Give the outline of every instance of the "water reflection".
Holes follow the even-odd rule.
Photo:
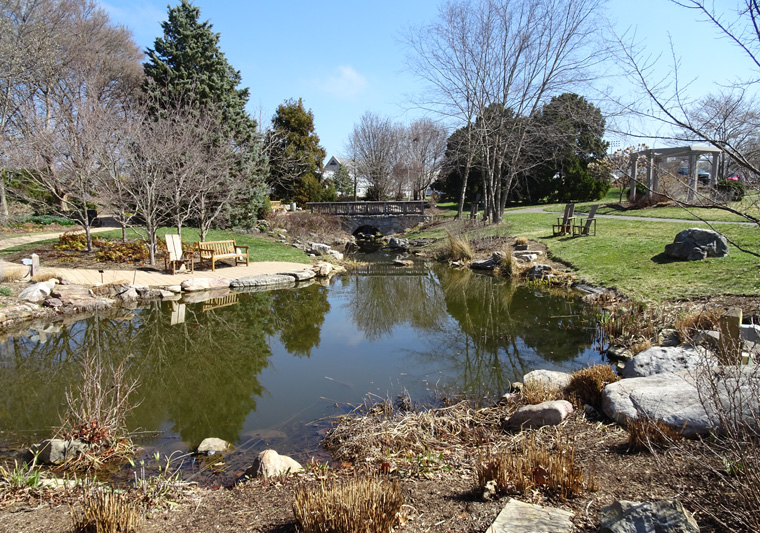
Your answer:
[[[499,394],[530,369],[552,367],[570,370],[600,359],[593,349],[594,331],[581,300],[517,286],[470,272],[419,266],[409,271],[374,266],[364,274],[343,276],[328,287],[314,285],[304,288],[255,293],[218,295],[217,299],[198,303],[157,302],[133,312],[110,311],[61,327],[43,327],[6,339],[0,346],[0,428],[25,435],[26,430],[44,433],[58,424],[67,388],[78,384],[81,358],[89,353],[118,362],[126,358],[130,376],[140,379],[140,402],[129,420],[131,427],[178,436],[191,448],[209,435],[237,443],[267,432],[292,438],[309,421],[330,413],[334,404],[359,402],[369,391],[380,395],[400,393],[403,388],[418,396],[435,387],[480,398]]]

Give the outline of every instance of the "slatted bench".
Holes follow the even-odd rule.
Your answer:
[[[242,245],[236,245],[235,240],[227,240],[223,241],[212,241],[196,242],[195,247],[199,257],[201,267],[206,260],[210,262],[212,271],[215,271],[215,262],[222,259],[234,258],[236,265],[244,263],[247,267],[249,263],[248,251],[249,247]]]

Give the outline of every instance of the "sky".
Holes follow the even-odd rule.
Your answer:
[[[354,125],[367,110],[406,124],[426,113],[411,104],[424,87],[406,68],[407,50],[400,37],[406,29],[431,22],[437,17],[440,0],[390,0],[370,2],[359,0],[195,0],[194,4],[200,7],[202,20],[211,22],[213,30],[221,34],[220,47],[233,67],[242,73],[242,86],[250,88],[249,113],[263,124],[269,123],[278,105],[289,99],[302,98],[305,106],[313,111],[316,132],[329,156],[344,154],[346,142]],[[695,13],[675,6],[666,0],[608,0],[607,15],[617,33],[633,32],[654,56],[662,55],[660,73],[667,73],[670,51],[669,38],[673,41],[685,79],[694,80],[691,89],[695,94],[715,91],[715,84],[741,74],[748,66],[737,60],[738,54],[725,39],[719,39],[711,27],[696,20]],[[167,0],[102,0],[101,4],[113,21],[131,29],[136,43],[143,49],[149,48],[162,33],[160,25],[167,17]],[[603,82],[625,93],[627,85],[622,79],[608,78]],[[586,98],[594,102],[594,91],[590,87]]]

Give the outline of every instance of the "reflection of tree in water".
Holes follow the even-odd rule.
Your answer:
[[[173,423],[173,429],[191,446],[197,445],[202,439],[212,436],[235,442],[248,414],[256,408],[255,396],[260,396],[264,391],[257,377],[267,365],[271,353],[265,336],[273,334],[270,311],[272,302],[270,293],[256,293],[241,296],[241,304],[215,309],[209,312],[201,312],[201,305],[188,305],[185,323],[171,326],[166,311],[157,305],[140,313],[145,326],[138,334],[139,354],[134,365],[140,374],[143,402],[135,412],[135,423],[145,427],[155,427],[155,423],[168,417]]]
[[[582,304],[572,299],[505,283],[488,276],[477,275],[468,270],[455,270],[437,267],[436,271],[445,299],[446,310],[459,327],[441,327],[436,330],[434,353],[425,354],[426,358],[439,362],[446,361],[450,375],[456,376],[454,383],[447,384],[451,390],[465,393],[476,399],[506,391],[511,380],[519,378],[530,369],[542,366],[542,360],[567,361],[576,357],[593,343],[593,332],[581,315]]]
[[[319,346],[321,329],[330,307],[327,297],[327,288],[319,285],[315,284],[308,287],[296,289],[278,291],[272,294],[272,318],[276,330],[280,331],[280,339],[287,351],[293,355],[310,356],[312,349]]]
[[[407,324],[415,328],[426,330],[439,327],[446,319],[442,293],[433,274],[421,275],[404,275],[400,268],[400,275],[386,276],[371,275],[351,278],[352,284],[352,297],[348,303],[354,324],[370,340],[377,340],[390,333],[396,325]]]
[[[77,322],[55,334],[50,334],[46,343],[38,343],[26,338],[13,338],[0,347],[0,386],[4,392],[0,417],[1,427],[19,430],[44,429],[59,424],[59,412],[65,405],[65,390],[80,381],[81,357],[89,351],[118,362],[124,357],[128,358],[130,376],[138,378],[140,385],[136,395],[142,401],[130,416],[130,426],[156,431],[168,417],[185,442],[194,445],[209,435],[236,442],[245,418],[257,406],[254,398],[264,391],[257,378],[271,353],[266,342],[267,335],[272,335],[271,296],[268,292],[241,296],[245,303],[201,313],[201,305],[188,305],[185,324],[170,326],[168,306],[157,302],[136,312],[132,319],[91,318]]]

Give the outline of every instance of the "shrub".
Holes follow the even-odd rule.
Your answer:
[[[28,221],[36,224],[45,225],[56,224],[64,226],[72,226],[76,224],[75,222],[67,218],[62,217],[58,216],[48,215],[34,215],[27,218]]]
[[[67,231],[60,236],[58,243],[54,245],[54,248],[60,251],[80,251],[86,249],[87,242],[85,233],[78,231]]]
[[[132,533],[136,531],[142,516],[139,503],[132,498],[129,493],[119,493],[104,489],[98,489],[84,496],[81,511],[69,510],[73,523],[73,530],[77,533]]]
[[[323,240],[333,239],[343,233],[343,231],[339,217],[335,216],[315,213],[308,211],[297,211],[284,213],[274,214],[270,217],[274,226],[284,228],[290,236],[297,239],[306,241]]]
[[[739,201],[743,199],[746,193],[746,188],[743,182],[735,180],[721,180],[717,182],[715,187],[717,192],[727,201]]]
[[[516,494],[525,495],[535,490],[544,490],[563,499],[571,498],[579,495],[585,490],[595,490],[595,482],[591,476],[586,476],[579,466],[575,464],[575,448],[569,439],[563,438],[559,432],[551,443],[539,442],[534,431],[528,438],[523,440],[519,449],[506,449],[494,454],[490,450],[480,459],[477,469],[479,487],[481,491],[486,490],[491,482],[495,485],[495,491],[499,494]]]
[[[572,374],[570,383],[566,389],[566,393],[571,399],[575,399],[580,404],[588,404],[596,408],[601,407],[602,391],[606,385],[620,380],[620,377],[616,375],[612,368],[608,365],[599,364],[583,369],[577,371]]]
[[[100,262],[126,263],[127,262],[144,261],[148,259],[149,255],[149,251],[147,245],[142,241],[131,241],[124,243],[120,241],[112,241],[96,238],[92,242],[98,249],[95,255],[95,259]],[[184,243],[182,248],[185,249]]]
[[[301,486],[295,492],[293,510],[299,528],[306,533],[324,533],[362,531],[368,533],[389,533],[399,522],[403,496],[398,481],[388,481],[370,477],[344,481],[322,482],[316,490],[311,486]]]

